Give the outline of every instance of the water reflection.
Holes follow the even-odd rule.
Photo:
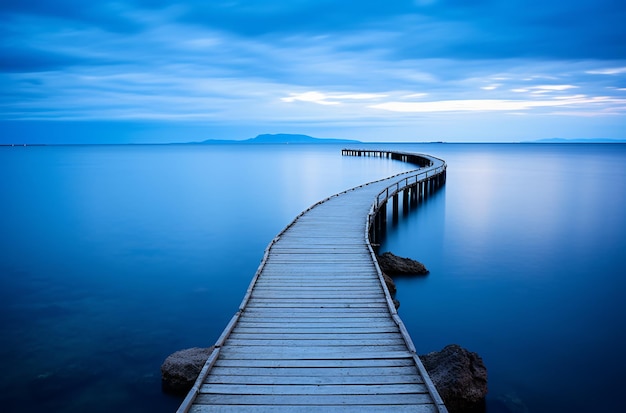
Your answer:
[[[625,251],[626,217],[617,209],[626,207],[624,168],[616,159],[626,160],[626,147],[507,145],[442,145],[430,153],[445,159],[449,165],[445,196],[445,219],[441,220],[425,208],[401,221],[397,231],[390,231],[381,249],[401,253],[423,261],[432,272],[427,279],[398,280],[398,297],[401,301],[400,314],[414,336],[419,350],[424,352],[438,349],[449,343],[458,343],[482,354],[490,373],[490,411],[500,411],[515,399],[533,412],[597,410],[599,402],[608,411],[620,411],[610,400],[617,388],[619,370],[626,367],[619,359],[620,343],[625,337],[626,313],[617,292],[625,289],[626,258],[618,250]],[[596,396],[588,398],[579,396],[579,371],[594,379],[591,385]],[[444,233],[443,248],[429,246],[431,238]],[[598,355],[593,362],[581,359],[580,354]]]

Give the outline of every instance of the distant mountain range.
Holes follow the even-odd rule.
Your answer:
[[[352,144],[363,143],[357,140],[343,139],[317,138],[301,134],[262,134],[253,138],[242,140],[232,140],[210,139],[199,142],[189,142],[192,144],[334,144],[339,143]],[[603,138],[587,139],[575,139],[553,138],[542,139],[529,141],[523,141],[519,143],[626,143],[625,139],[607,139]],[[445,143],[443,142],[421,142],[424,143]]]
[[[532,141],[527,141],[527,143],[626,143],[626,139],[608,139],[604,138],[588,139],[575,139],[553,138],[549,138],[545,139],[541,139]]]
[[[312,137],[307,135],[295,134],[262,134],[250,139],[242,140],[219,140],[211,139],[195,143],[202,144],[315,144],[338,143],[361,143],[357,140],[341,139],[325,139]]]

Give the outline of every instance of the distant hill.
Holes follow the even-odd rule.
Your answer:
[[[217,140],[209,139],[198,143],[203,144],[222,144],[226,143],[231,144],[315,144],[338,143],[359,143],[361,141],[345,139],[325,139],[312,137],[307,135],[295,134],[262,134],[250,139],[242,140]]]

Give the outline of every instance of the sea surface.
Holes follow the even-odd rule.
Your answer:
[[[375,158],[341,157],[341,146],[331,145],[180,145],[0,147],[0,363],[0,412],[174,412],[181,400],[161,393],[159,367],[167,355],[179,349],[213,344],[235,312],[270,240],[302,211],[319,200],[342,190],[414,168],[400,162]],[[397,278],[400,313],[420,353],[438,350],[454,342],[482,355],[489,372],[488,413],[621,411],[626,325],[626,144],[366,144],[358,146],[426,153],[442,158],[449,164],[446,187],[395,222],[391,221],[381,249],[420,260],[431,270],[429,276]]]

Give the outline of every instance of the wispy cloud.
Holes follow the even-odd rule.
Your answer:
[[[290,95],[292,96],[280,98],[284,102],[294,102],[296,101],[311,102],[324,105],[335,105],[341,103],[337,101],[332,101],[328,100],[328,96],[322,93],[318,92],[303,92],[305,93],[293,94]]]
[[[357,7],[345,2],[268,0],[250,3],[227,1],[181,1],[173,5],[145,0],[87,3],[76,0],[59,0],[55,2],[5,2],[0,5],[0,54],[0,120],[158,120],[228,124],[267,125],[309,128],[324,124],[386,128],[405,138],[424,131],[424,123],[435,124],[455,136],[467,133],[468,116],[474,116],[479,128],[485,116],[525,115],[519,132],[542,133],[547,118],[553,120],[566,134],[580,133],[562,118],[583,114],[599,119],[625,115],[626,58],[621,40],[626,37],[626,7],[621,2],[576,0],[566,6],[532,0],[521,8],[492,2],[475,2],[471,5],[430,0],[387,3],[365,0]],[[493,128],[483,129],[484,134],[499,138]],[[626,120],[614,134],[626,134]],[[568,25],[562,22],[567,11]]]
[[[590,70],[585,73],[591,74],[602,75],[615,75],[626,74],[626,67],[620,67],[616,68],[600,69]]]
[[[500,84],[493,84],[489,85],[481,87],[481,89],[489,91],[490,90],[494,90],[500,87],[502,85]]]
[[[299,93],[291,93],[290,96],[281,98],[282,102],[294,102],[298,101],[309,102],[325,105],[333,105],[340,104],[346,100],[375,100],[386,97],[387,95],[380,94],[366,93],[340,94],[327,94],[314,91]]]
[[[578,86],[572,85],[540,85],[536,86],[532,86],[528,88],[530,89],[540,91],[552,92],[553,91],[562,91],[571,89],[578,88]]]
[[[558,107],[565,106],[585,106],[616,103],[622,105],[626,103],[626,99],[616,99],[605,97],[595,97],[589,98],[583,95],[577,95],[573,96],[559,97],[552,100],[506,100],[490,99],[468,100],[451,100],[435,101],[413,102],[387,102],[369,106],[373,108],[397,112],[419,112],[423,113],[428,112],[451,112],[468,111],[472,112],[477,111],[483,112],[496,111],[524,111],[536,108]]]

